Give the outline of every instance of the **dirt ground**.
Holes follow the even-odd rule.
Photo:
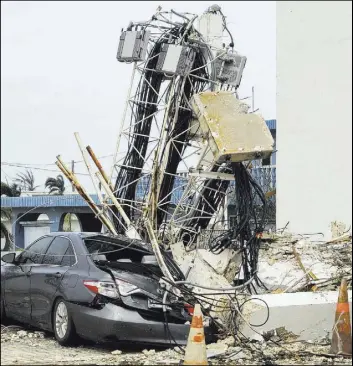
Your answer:
[[[76,347],[61,347],[50,334],[26,328],[19,328],[14,326],[2,327],[1,332],[1,365],[115,365],[178,365],[183,356],[178,348],[165,350],[143,349],[128,350],[116,345],[93,345],[86,342]],[[208,346],[209,363],[216,365],[225,364],[250,365],[351,365],[351,359],[335,358],[324,356],[329,350],[329,345],[321,346],[298,342],[290,344],[276,344],[269,342],[245,343],[240,346],[234,345],[234,338],[230,337],[222,341]]]

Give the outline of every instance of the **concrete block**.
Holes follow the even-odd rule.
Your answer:
[[[235,251],[228,249],[224,250],[222,253],[218,254],[214,254],[211,252],[207,250],[203,249],[199,249],[198,252],[201,258],[206,262],[214,269],[217,274],[224,275],[224,274],[228,267],[231,260],[233,260],[235,256]]]
[[[193,251],[190,253],[186,252],[183,243],[176,243],[171,246],[173,257],[185,275],[188,272],[187,281],[196,285],[218,288],[228,288],[231,286],[225,277],[219,274],[203,259],[198,251]],[[211,311],[211,316],[217,316],[222,321],[225,326],[232,323],[228,320],[230,319],[230,313],[228,309],[228,296],[222,295],[208,295],[208,297],[215,307],[216,311]],[[211,293],[215,291],[194,287],[193,290],[194,293]],[[209,306],[202,301],[200,301],[205,306]],[[226,308],[222,311],[222,305]]]
[[[256,332],[249,327],[244,321],[241,321],[240,328],[241,332],[247,337],[260,340],[262,337],[255,332],[264,333],[282,327],[298,336],[298,340],[315,341],[319,341],[326,337],[331,338],[332,330],[334,323],[337,300],[338,300],[338,291],[315,293],[311,292],[295,293],[268,294],[252,296],[253,300],[248,301],[244,306],[243,311],[243,315],[247,322],[253,325]],[[352,323],[352,291],[348,291],[351,321]],[[263,323],[267,317],[268,311],[263,301],[266,302],[269,308],[269,317],[265,325],[258,327],[255,326]]]

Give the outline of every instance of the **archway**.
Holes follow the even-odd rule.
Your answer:
[[[60,219],[59,230],[59,231],[72,232],[81,232],[82,230],[82,226],[81,221],[77,214],[73,213],[63,213]]]
[[[79,217],[81,223],[82,231],[85,232],[95,232],[100,233],[102,230],[102,224],[99,219],[97,219],[93,213],[80,213],[76,215]]]

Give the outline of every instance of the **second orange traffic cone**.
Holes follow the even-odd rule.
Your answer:
[[[203,317],[200,304],[195,304],[194,310],[188,341],[185,351],[184,361],[183,364],[186,365],[208,365],[206,347],[204,331],[203,322]]]
[[[352,355],[352,337],[351,333],[350,312],[348,299],[347,282],[345,279],[342,279],[341,285],[339,290],[339,294],[335,317],[335,323],[333,329],[332,340],[331,344],[330,353],[333,354]]]

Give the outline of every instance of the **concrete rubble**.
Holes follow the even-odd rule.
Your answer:
[[[142,351],[121,348],[112,350],[105,347],[85,345],[74,348],[61,347],[49,333],[42,338],[33,336],[39,332],[19,330],[15,328],[2,328],[1,341],[1,364],[12,365],[20,364],[35,365],[45,364],[68,365],[159,365],[178,365],[183,355],[178,347],[165,350],[146,349]],[[278,335],[268,334],[266,338],[261,341],[248,341],[240,342],[232,337],[228,337],[215,343],[207,345],[207,352],[209,359],[209,364],[216,365],[232,364],[243,365],[337,365],[351,365],[351,359],[340,357],[328,357],[329,346],[328,342],[319,345],[295,341],[287,338],[279,332]],[[45,358],[41,353],[45,351]],[[17,335],[20,331],[22,336]]]
[[[279,236],[269,236],[260,252],[259,263],[259,276],[268,288],[269,292],[288,292],[307,291],[307,285],[314,282],[318,291],[325,291],[335,290],[340,281],[344,277],[351,280],[352,274],[352,247],[351,236],[347,235],[343,241],[322,243],[298,236],[284,234]],[[309,277],[314,275],[314,278],[309,279]]]

